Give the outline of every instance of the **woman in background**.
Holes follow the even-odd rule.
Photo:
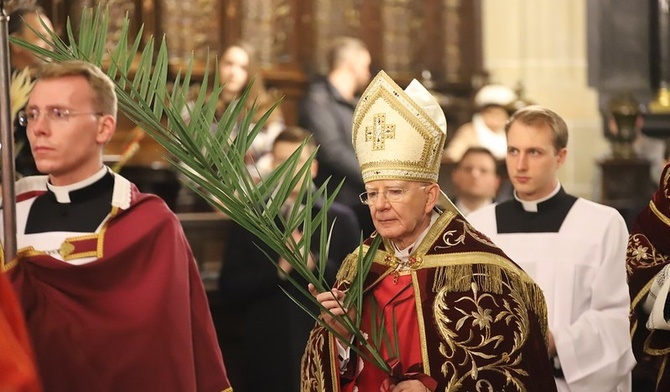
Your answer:
[[[253,82],[248,98],[245,103],[246,111],[251,109],[252,105],[257,105],[257,110],[252,120],[254,125],[278,99],[265,88],[260,66],[254,55],[254,49],[245,42],[238,42],[227,47],[223,52],[219,60],[219,78],[224,85],[218,106],[220,116],[231,104],[236,102],[240,95],[249,84]],[[266,122],[264,126],[252,143],[247,153],[247,162],[254,177],[268,173],[271,169],[271,163],[268,154],[271,150],[274,139],[285,127],[282,113],[280,109],[276,108]],[[236,134],[240,131],[236,129]]]

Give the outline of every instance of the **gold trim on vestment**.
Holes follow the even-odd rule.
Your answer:
[[[670,226],[670,218],[669,218],[659,211],[653,201],[650,201],[649,206],[652,211],[666,226]]]
[[[430,228],[427,233],[417,247],[413,253],[421,254],[422,256],[429,252],[431,246],[435,243],[442,233],[443,230],[450,224],[452,219],[458,215],[454,212],[448,210],[441,213],[438,217],[435,222]]]
[[[660,382],[665,371],[665,367],[667,366],[668,357],[666,355],[663,360],[658,373],[657,378],[655,385],[657,390],[660,385]]]
[[[650,348],[649,345],[649,341],[650,343],[653,333],[654,335],[655,330],[651,330],[644,343],[644,352],[650,355],[657,356],[665,356],[670,353],[670,347],[668,347],[661,349]]]
[[[631,310],[634,310],[637,306],[642,300],[643,298],[647,296],[655,279],[655,278],[648,281],[634,298],[631,302]]]
[[[431,375],[430,361],[429,359],[427,347],[426,328],[424,320],[424,311],[422,304],[421,296],[416,294],[420,287],[416,271],[411,271],[412,277],[414,296],[415,303],[419,328],[419,335],[423,368],[423,373],[429,376]]]
[[[103,257],[104,253],[104,240],[106,232],[109,223],[112,218],[117,215],[120,210],[118,207],[113,207],[99,232],[80,236],[69,237],[64,240],[58,251],[64,261],[68,261],[88,257],[92,257],[99,259]],[[0,264],[2,272],[8,271],[18,265],[19,256],[37,256],[46,255],[52,257],[49,251],[36,250],[33,246],[28,246],[17,251],[17,255],[15,259],[9,263],[4,264],[4,244],[0,244],[0,257],[2,261]],[[75,252],[76,246],[74,243],[87,240],[96,240],[96,246],[94,250],[79,252]]]

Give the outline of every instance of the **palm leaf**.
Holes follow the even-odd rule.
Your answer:
[[[130,44],[129,21],[126,17],[119,33],[120,40],[109,53],[105,51],[108,34],[108,9],[100,8],[83,10],[77,36],[69,19],[66,24],[67,44],[51,30],[46,37],[33,29],[36,34],[52,44],[51,48],[43,49],[15,37],[10,38],[12,43],[32,51],[39,57],[52,61],[85,60],[105,70],[115,83],[119,109],[131,120],[158,142],[168,153],[167,160],[188,179],[187,185],[211,204],[254,235],[288,262],[302,278],[321,291],[329,290],[324,277],[330,234],[326,213],[336,196],[327,192],[325,184],[316,189],[306,185],[314,152],[300,168],[297,163],[304,145],[271,174],[256,182],[245,164],[244,157],[254,139],[279,102],[271,108],[253,125],[256,106],[246,111],[245,102],[249,99],[250,85],[241,95],[236,103],[229,106],[220,118],[216,118],[217,98],[222,90],[217,67],[213,67],[214,78],[210,77],[209,63],[194,102],[187,104],[186,97],[193,76],[193,58],[189,62],[187,68],[179,72],[171,84],[168,78],[169,68],[167,43],[163,40],[157,48],[152,36],[140,50],[142,29]],[[346,315],[338,318],[351,334],[361,341],[369,355],[350,343],[353,350],[364,355],[375,365],[386,371],[390,370],[375,348],[362,336],[359,326],[361,318],[363,284],[379,241],[375,242],[368,253],[359,255],[359,272],[348,293],[346,304],[358,307],[355,321]],[[280,209],[296,185],[301,184],[298,196],[305,208],[294,208],[286,218],[281,215]],[[316,274],[307,268],[306,260],[314,236],[318,236],[320,258]],[[311,302],[317,302],[297,280],[289,279],[301,295]],[[304,237],[297,244],[290,234],[297,226],[301,228]],[[313,205],[322,199],[322,212],[312,217]],[[322,325],[335,333],[318,315],[311,315]],[[301,306],[302,302],[294,299]]]

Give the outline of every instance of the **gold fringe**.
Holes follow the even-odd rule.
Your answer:
[[[349,284],[353,281],[357,274],[358,262],[358,256],[360,248],[351,253],[346,257],[342,263],[340,268],[337,273],[336,278],[337,282]],[[367,247],[364,247],[363,251],[366,252],[367,251]]]
[[[548,329],[547,322],[547,308],[543,292],[540,288],[525,272],[510,270],[502,265],[477,263],[468,265],[464,264],[448,265],[437,268],[432,288],[435,293],[444,288],[449,292],[465,292],[471,290],[471,285],[474,281],[482,291],[501,295],[506,284],[513,290],[518,293],[528,307],[540,320],[543,334],[546,338]]]

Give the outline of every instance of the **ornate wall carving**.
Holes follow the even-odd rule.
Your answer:
[[[240,39],[247,41],[256,47],[267,83],[286,94],[283,106],[289,123],[294,123],[297,104],[311,75],[327,73],[327,51],[333,39],[343,35],[361,38],[369,47],[372,57],[372,72],[384,69],[401,84],[409,82],[410,78],[432,75],[433,89],[468,98],[472,88],[472,78],[481,72],[481,57],[479,0],[253,0],[101,0],[111,8],[112,36],[109,43],[110,48],[116,44],[114,30],[118,30],[124,14],[128,12],[135,28],[145,24],[145,36],[166,37],[173,72],[186,65],[192,54],[195,60],[195,76],[204,74],[208,54],[212,58],[228,45]],[[93,0],[42,0],[57,29],[65,24],[64,15],[70,15],[75,23],[79,20],[81,8],[99,3]]]

